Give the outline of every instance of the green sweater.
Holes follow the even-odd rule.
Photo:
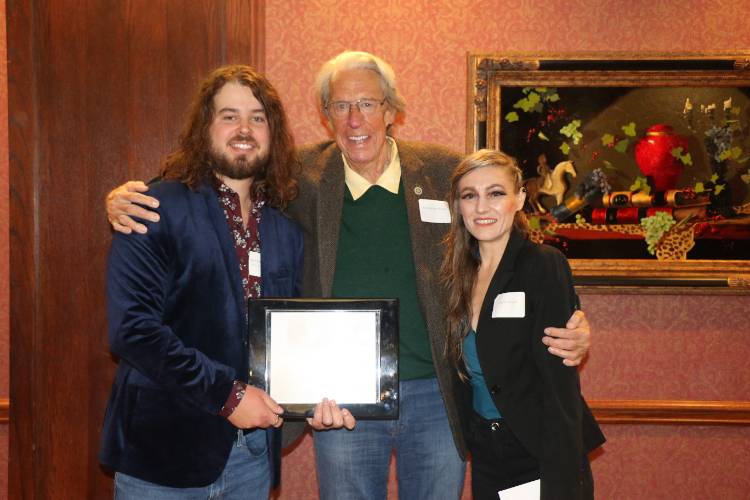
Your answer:
[[[355,202],[349,190],[345,191],[332,296],[340,298],[399,298],[399,372],[401,380],[417,379],[434,377],[435,373],[427,330],[416,291],[416,274],[412,252],[403,186],[399,185],[399,194],[395,195],[377,185],[372,187]]]

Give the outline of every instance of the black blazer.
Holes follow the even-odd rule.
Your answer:
[[[569,266],[563,255],[554,248],[529,241],[523,234],[514,230],[497,270],[491,281],[481,309],[477,327],[477,348],[480,364],[493,400],[508,426],[529,452],[540,461],[542,499],[581,499],[581,465],[583,456],[603,443],[605,439],[581,394],[577,368],[565,366],[559,358],[549,353],[542,341],[544,327],[550,326],[563,327],[571,315],[577,302]],[[491,317],[496,296],[508,292],[524,292],[525,317]],[[463,394],[463,422],[467,422],[471,411],[470,387],[464,385]]]
[[[107,278],[109,339],[112,352],[119,357],[119,364],[105,416],[101,441],[100,462],[107,467],[150,482],[173,487],[200,487],[214,482],[224,468],[237,431],[219,412],[236,379],[247,381],[249,353],[245,303],[238,260],[231,235],[214,189],[205,183],[195,192],[178,182],[164,181],[151,186],[151,194],[160,200],[160,223],[147,223],[148,234],[115,234],[110,251]],[[303,245],[301,232],[293,221],[274,208],[264,206],[260,221],[262,295],[280,297],[298,296],[301,290]],[[280,451],[279,431],[268,428],[269,458],[276,473]]]

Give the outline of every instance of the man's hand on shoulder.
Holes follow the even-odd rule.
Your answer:
[[[542,340],[544,344],[548,346],[548,351],[552,354],[557,356],[563,358],[563,363],[567,366],[577,366],[581,363],[588,351],[591,341],[590,327],[587,319],[582,311],[578,310],[571,317],[568,321],[565,328],[555,328],[549,327],[544,330],[546,335]]]
[[[105,203],[108,219],[114,230],[128,235],[133,231],[143,234],[147,232],[147,227],[132,218],[134,217],[154,222],[159,222],[159,214],[143,207],[157,208],[160,202],[155,198],[142,194],[148,190],[148,186],[141,181],[129,181],[108,193]]]
[[[248,385],[245,389],[245,393],[238,405],[234,410],[227,418],[235,427],[242,429],[256,428],[279,427],[283,424],[283,420],[280,415],[283,413],[283,408],[279,405],[265,392],[255,387]]]

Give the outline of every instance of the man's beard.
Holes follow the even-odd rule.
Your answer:
[[[268,163],[268,153],[257,156],[249,161],[247,155],[241,155],[232,160],[225,153],[217,151],[212,147],[210,151],[208,160],[212,171],[216,174],[224,176],[236,180],[242,180],[256,177],[256,174],[264,170]]]

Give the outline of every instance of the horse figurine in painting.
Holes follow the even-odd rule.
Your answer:
[[[527,180],[524,185],[526,189],[528,201],[533,210],[539,213],[546,213],[547,209],[542,205],[540,201],[543,196],[553,196],[555,199],[555,206],[560,205],[563,201],[565,193],[569,186],[565,174],[569,175],[574,179],[577,174],[573,162],[568,160],[559,163],[550,171],[545,156],[540,154],[537,172],[541,175]]]

